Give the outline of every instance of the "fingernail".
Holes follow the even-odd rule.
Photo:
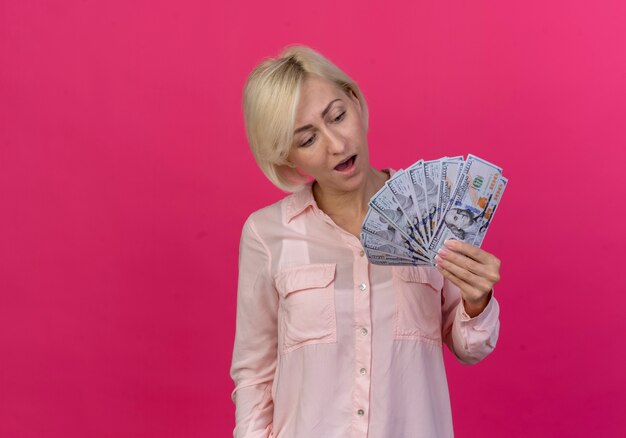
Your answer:
[[[435,257],[436,262],[437,262],[441,263],[443,260],[443,258],[438,255],[436,256]],[[438,264],[435,265],[438,266]]]
[[[449,253],[449,251],[443,247],[438,250],[438,255],[442,258],[446,257]]]
[[[444,245],[448,247],[449,248],[454,248],[456,244],[456,240],[452,239],[448,239],[444,241]]]

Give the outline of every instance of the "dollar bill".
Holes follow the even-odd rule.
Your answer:
[[[415,195],[415,201],[420,219],[420,225],[419,223],[420,230],[423,230],[425,239],[428,241],[431,236],[431,231],[428,218],[428,210],[426,200],[426,191],[424,187],[424,160],[419,160],[407,169],[406,172],[408,173],[412,188]]]
[[[426,253],[425,249],[420,247],[413,242],[403,233],[398,230],[397,225],[392,221],[378,212],[377,210],[370,208],[367,213],[362,226],[362,233],[365,232],[375,235],[382,239],[392,243],[397,246],[400,246],[412,251],[412,252],[426,257]]]
[[[425,252],[425,248],[421,247],[416,239],[410,219],[405,215],[393,194],[386,184],[370,199],[369,206],[379,212],[383,217],[407,239],[409,245],[419,252]]]
[[[437,222],[441,222],[441,218],[449,208],[451,195],[459,180],[461,175],[461,170],[464,164],[464,157],[442,158],[440,178]]]
[[[390,262],[398,264],[416,265],[417,263],[414,259],[410,259],[405,257],[399,257],[377,250],[364,247],[364,249],[370,262],[377,264],[378,261]]]
[[[441,164],[438,159],[424,162],[424,186],[426,190],[426,200],[428,212],[427,214],[430,230],[432,231],[436,230],[437,224],[437,215],[439,196],[438,196],[440,177]]]
[[[424,248],[426,247],[426,235],[422,225],[422,221],[415,200],[415,195],[411,186],[411,182],[407,172],[403,170],[399,170],[386,183],[396,200],[402,211],[409,220],[412,227],[414,235],[419,245]]]
[[[373,264],[379,265],[394,266],[411,266],[426,265],[430,265],[431,263],[422,262],[418,261],[412,261],[405,259],[396,258],[383,254],[372,254],[371,251],[368,255],[368,260]]]
[[[395,244],[379,237],[364,230],[361,234],[361,241],[363,246],[368,254],[368,258],[371,259],[370,255],[371,251],[375,251],[375,254],[379,254],[384,253],[393,258],[404,259],[409,261],[414,264],[420,261],[424,264],[430,262],[429,258],[417,254],[409,249]]]
[[[490,199],[496,188],[497,183],[501,176],[501,169],[497,166],[473,155],[469,155],[463,167],[459,183],[454,189],[449,207],[430,241],[428,249],[431,253],[436,253],[447,239],[461,240],[472,244],[483,222],[482,219]]]
[[[485,235],[494,216],[500,201],[508,183],[508,179],[502,176],[501,176],[496,185],[496,189],[490,199],[481,221],[482,223],[474,240],[473,244],[480,247],[483,241]]]

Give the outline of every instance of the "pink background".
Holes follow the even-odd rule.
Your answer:
[[[463,367],[446,354],[457,437],[618,437],[626,430],[625,296],[624,229],[626,119],[626,7],[624,1],[385,1],[373,6],[356,1],[272,2],[24,0],[0,3],[0,436],[4,438],[81,437],[227,437],[235,421],[228,370],[233,342],[238,239],[247,214],[283,196],[260,174],[247,148],[240,106],[241,87],[253,65],[292,42],[312,45],[340,65],[359,82],[371,106],[370,147],[374,166],[400,168],[417,160],[471,152],[501,165],[511,182],[484,246],[503,260],[503,278],[496,292],[502,308],[501,338],[495,353],[477,366]]]

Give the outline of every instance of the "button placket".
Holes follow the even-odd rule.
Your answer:
[[[372,327],[371,301],[372,295],[370,288],[370,265],[363,251],[358,253],[360,257],[355,256],[353,267],[354,300],[354,320],[356,347],[354,367],[354,376],[353,407],[355,414],[353,418],[354,436],[367,436],[368,426],[370,393],[371,383]]]

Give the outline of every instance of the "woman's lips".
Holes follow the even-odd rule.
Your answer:
[[[354,164],[356,159],[356,155],[354,155],[338,164],[334,169],[341,172],[351,169]]]

